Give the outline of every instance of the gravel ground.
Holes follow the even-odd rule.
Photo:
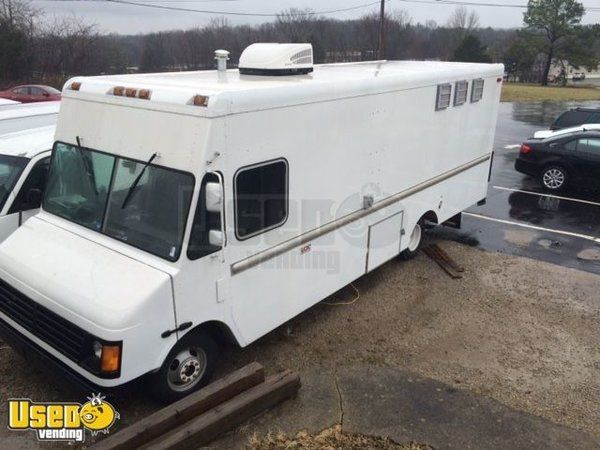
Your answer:
[[[272,371],[288,368],[301,372],[310,367],[332,367],[350,365],[357,362],[406,368],[428,377],[487,395],[510,406],[600,436],[600,335],[597,331],[600,320],[600,276],[524,258],[486,252],[451,242],[444,242],[440,245],[457,261],[466,267],[464,279],[452,280],[424,254],[409,262],[393,261],[354,283],[361,296],[354,304],[341,306],[318,305],[246,349],[233,351],[226,358],[234,367],[256,359]],[[326,302],[348,302],[355,298],[355,291],[348,286]]]
[[[226,349],[219,372],[226,372],[252,361],[260,361],[271,373],[287,368],[300,372],[317,367],[341,367],[358,363],[406,368],[425,376],[487,395],[515,408],[600,436],[600,290],[600,276],[524,258],[485,252],[460,244],[444,241],[439,244],[466,269],[464,279],[451,280],[435,263],[422,254],[410,262],[393,261],[353,283],[361,296],[350,305],[331,305],[356,299],[355,289],[347,287],[245,349]],[[6,405],[7,398],[26,397],[35,400],[85,401],[67,387],[49,383],[46,374],[35,371],[8,348],[0,349],[0,405]],[[132,386],[116,394],[123,427],[155,409],[159,406],[147,398],[143,386]],[[0,441],[14,448],[32,448],[38,446],[32,433],[13,433],[0,426]],[[0,408],[0,422],[7,423],[6,406]]]

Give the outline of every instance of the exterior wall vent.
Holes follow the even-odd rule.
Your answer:
[[[252,75],[291,75],[306,74],[313,71],[313,50],[311,44],[289,44],[267,43],[258,43],[251,45],[245,49],[240,57],[239,68],[241,74]]]

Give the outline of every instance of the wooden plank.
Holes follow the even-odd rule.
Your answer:
[[[423,251],[431,258],[449,275],[453,278],[456,279],[462,278],[462,274],[461,271],[457,270],[458,267],[455,263],[451,264],[449,263],[450,257],[446,254],[442,254],[443,251],[437,245],[433,244],[429,246],[424,248]]]
[[[167,406],[124,429],[100,441],[90,448],[97,450],[104,450],[129,449],[138,447],[158,437],[197,416],[255,386],[259,385],[264,382],[265,378],[263,366],[255,362],[235,371],[180,400]]]
[[[268,377],[265,382],[250,389],[230,400],[193,419],[162,437],[142,447],[147,450],[178,449],[196,449],[210,442],[221,434],[230,430],[269,408],[294,395],[300,387],[300,380],[298,374],[286,371],[280,374]]]

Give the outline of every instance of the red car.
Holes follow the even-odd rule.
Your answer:
[[[4,98],[23,103],[27,103],[51,101],[59,101],[61,98],[61,92],[49,86],[39,85],[24,85],[13,87],[4,91],[0,91],[0,98]]]

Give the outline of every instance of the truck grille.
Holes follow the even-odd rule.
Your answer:
[[[85,350],[89,345],[91,336],[85,331],[32,300],[0,279],[0,311],[30,332],[76,363],[80,363],[85,356]]]

